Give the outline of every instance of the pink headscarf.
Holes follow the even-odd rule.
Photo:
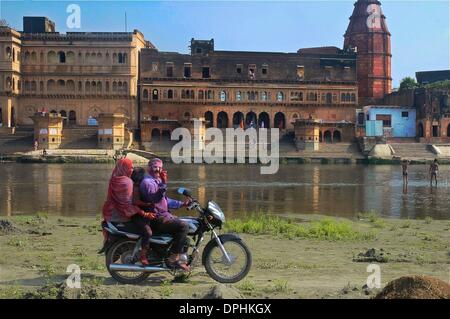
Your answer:
[[[115,209],[124,216],[128,218],[141,211],[137,206],[132,205],[133,187],[133,183],[130,177],[133,170],[133,164],[131,160],[127,158],[118,161],[110,179],[107,199],[103,207],[103,216],[105,220],[109,220],[111,218],[112,212]]]

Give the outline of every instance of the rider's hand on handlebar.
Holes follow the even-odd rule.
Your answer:
[[[192,200],[188,198],[183,201],[183,205],[181,206],[185,207],[189,207],[192,202]]]

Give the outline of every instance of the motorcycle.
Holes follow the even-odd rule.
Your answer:
[[[147,258],[149,262],[149,266],[143,266],[139,261],[141,246],[141,240],[140,235],[120,230],[123,224],[117,223],[105,222],[103,228],[107,238],[99,253],[105,253],[107,270],[114,279],[123,284],[137,284],[147,279],[151,274],[159,272],[170,272],[175,278],[183,274],[189,276],[194,268],[198,263],[200,245],[203,241],[205,233],[211,232],[211,240],[206,244],[201,257],[201,262],[209,276],[220,283],[235,283],[243,279],[250,270],[252,262],[252,256],[248,247],[238,235],[230,233],[218,235],[215,229],[221,229],[225,221],[225,216],[219,205],[212,201],[208,201],[206,207],[202,207],[197,200],[193,198],[191,192],[184,188],[179,188],[177,192],[189,199],[188,210],[198,211],[199,217],[187,217],[179,218],[189,224],[189,233],[181,257],[190,267],[190,272],[186,274],[180,270],[169,267],[166,262],[173,239],[171,235],[159,234],[151,236]]]

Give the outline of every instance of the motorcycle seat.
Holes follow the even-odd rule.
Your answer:
[[[109,232],[110,234],[118,236],[124,236],[131,239],[137,240],[141,237],[140,234],[135,233],[122,230],[121,228],[125,228],[127,226],[122,223],[117,223],[107,222],[106,225],[105,230]],[[158,234],[151,237],[150,237],[149,241],[156,244],[169,244],[173,239],[172,235],[166,234]]]

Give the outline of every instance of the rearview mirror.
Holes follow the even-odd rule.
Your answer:
[[[177,192],[180,194],[181,194],[188,197],[192,197],[191,191],[187,189],[180,187],[182,188],[178,188]]]

